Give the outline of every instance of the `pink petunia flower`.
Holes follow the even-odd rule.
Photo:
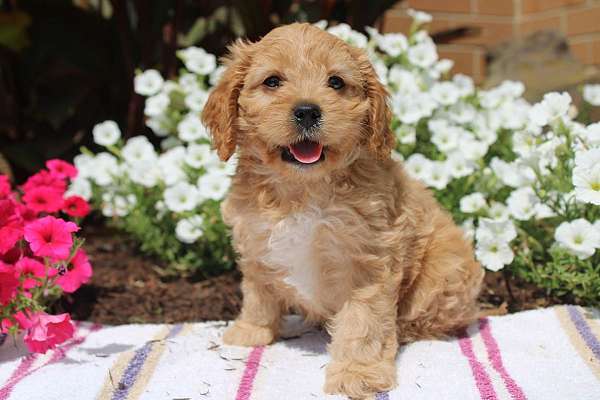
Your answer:
[[[65,181],[57,176],[46,170],[42,170],[35,174],[28,178],[28,179],[22,187],[23,192],[27,193],[29,191],[33,188],[38,187],[50,187],[56,190],[62,194],[66,191],[67,185]]]
[[[46,216],[26,225],[24,231],[25,240],[29,243],[34,255],[40,257],[49,257],[55,260],[64,260],[68,258],[73,244],[73,239],[71,233],[78,231],[79,229],[76,224],[51,216]]]
[[[63,193],[50,186],[40,186],[36,187],[33,187],[26,191],[23,200],[27,207],[32,210],[39,213],[43,212],[50,213],[54,213],[60,210],[63,206],[64,202],[63,197]]]
[[[0,261],[9,264],[14,264],[25,254],[23,253],[29,249],[27,248],[21,248],[20,244],[16,243],[13,247],[4,253],[5,254],[0,253]]]
[[[19,283],[17,272],[13,266],[0,262],[0,305],[3,305],[7,304],[15,297]]]
[[[30,320],[23,311],[19,311],[12,316],[16,322],[20,329],[29,329],[31,326],[31,322]],[[0,323],[0,333],[8,333],[9,328],[16,324],[9,318],[4,318]],[[29,314],[30,311],[27,308],[25,311]]]
[[[79,249],[73,258],[72,262],[73,268],[68,271],[57,279],[56,282],[66,293],[72,293],[78,289],[83,284],[88,282],[92,275],[92,268],[86,253],[81,249]]]
[[[54,159],[46,161],[46,166],[51,173],[58,177],[62,179],[69,178],[74,178],[78,175],[78,171],[75,166],[65,161],[58,159]]]
[[[1,175],[0,173],[0,199],[2,199],[8,197],[11,193],[11,186],[10,181],[6,175]]]
[[[38,218],[38,212],[35,211],[29,208],[25,205],[20,203],[15,203],[16,211],[24,223],[32,222]]]
[[[15,245],[23,236],[23,222],[16,210],[15,204],[10,200],[0,200],[0,256],[12,249]]]
[[[30,351],[36,353],[46,353],[47,350],[55,347],[73,336],[74,332],[74,327],[71,321],[70,315],[66,313],[58,315],[49,315],[43,312],[38,312],[30,316],[31,325],[24,338],[24,341]]]
[[[71,196],[64,200],[63,211],[68,215],[74,217],[78,217],[82,218],[88,215],[90,211],[90,207],[86,200],[79,196]]]
[[[15,264],[15,266],[22,280],[22,287],[27,290],[42,284],[40,280],[46,277],[47,273],[49,278],[54,276],[58,273],[55,268],[49,268],[46,273],[47,268],[40,262],[34,259],[28,257],[24,257]]]

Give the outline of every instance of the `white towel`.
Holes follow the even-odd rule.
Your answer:
[[[74,338],[44,355],[27,355],[26,349],[9,338],[0,348],[0,400],[139,399],[209,399],[262,400],[345,399],[341,396],[328,396],[323,393],[324,367],[330,359],[326,351],[328,337],[323,331],[309,330],[298,337],[282,340],[268,347],[242,348],[222,345],[221,337],[226,323],[215,322],[172,325],[146,325],[100,326],[87,323],[79,323]],[[600,312],[573,306],[562,306],[481,320],[469,328],[464,336],[444,341],[421,341],[403,347],[398,356],[398,386],[390,392],[377,394],[376,399],[515,399],[600,400]]]

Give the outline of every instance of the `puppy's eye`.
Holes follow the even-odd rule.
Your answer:
[[[270,88],[274,88],[279,87],[281,83],[281,79],[279,77],[275,76],[270,76],[263,81],[263,85],[264,85]]]
[[[345,85],[344,81],[341,77],[337,76],[330,76],[328,80],[328,86],[336,90],[342,89]]]

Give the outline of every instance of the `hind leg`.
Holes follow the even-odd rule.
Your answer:
[[[420,339],[428,339],[445,337],[456,333],[476,320],[479,314],[477,300],[485,270],[474,260],[470,244],[465,243],[460,236],[456,241],[448,240],[441,240],[437,243],[433,243],[426,255],[421,273],[414,283],[405,297],[401,299],[398,316],[398,324],[399,342],[404,343]]]

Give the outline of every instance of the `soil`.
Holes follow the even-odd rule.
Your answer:
[[[121,234],[104,226],[87,226],[83,235],[86,239],[85,248],[95,269],[91,282],[78,290],[75,294],[64,297],[54,311],[69,311],[74,319],[91,321],[108,324],[145,323],[170,323],[188,321],[231,320],[238,314],[241,305],[240,274],[236,271],[212,278],[202,280],[188,279],[164,279],[156,271],[156,267],[161,264],[158,260],[142,255],[134,244]],[[498,315],[562,303],[560,299],[547,296],[544,291],[513,277],[508,278],[501,272],[487,272],[480,299],[484,312],[489,315]]]

